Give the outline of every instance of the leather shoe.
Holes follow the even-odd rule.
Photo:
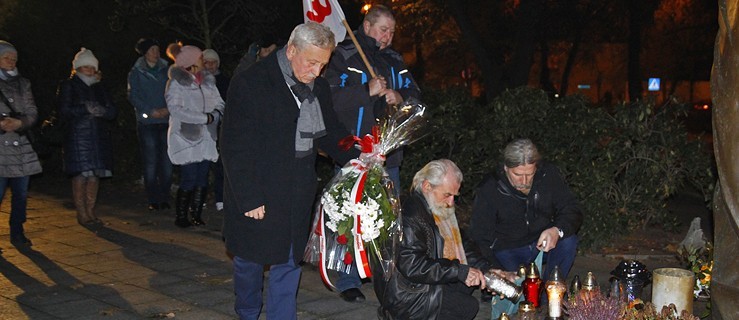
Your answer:
[[[365,297],[361,291],[357,288],[351,288],[341,292],[340,297],[341,295],[342,299],[348,302],[360,302],[365,301]]]

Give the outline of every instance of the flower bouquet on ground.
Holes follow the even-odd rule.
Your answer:
[[[327,269],[350,273],[353,261],[361,278],[372,277],[372,267],[381,266],[385,276],[389,276],[394,264],[394,241],[400,234],[400,206],[394,186],[383,166],[386,154],[402,146],[412,143],[420,138],[426,122],[424,116],[425,106],[415,99],[408,99],[378,125],[372,128],[372,132],[363,137],[351,136],[342,140],[339,145],[346,150],[354,146],[362,151],[360,157],[352,160],[328,183],[323,192],[317,208],[310,237],[305,251],[304,260],[319,266],[322,279],[329,287],[334,288],[327,274]]]

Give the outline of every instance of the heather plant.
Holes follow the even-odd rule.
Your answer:
[[[595,319],[606,320],[619,320],[624,313],[625,304],[616,297],[607,297],[598,290],[591,291],[585,290],[581,290],[572,298],[563,303],[568,319],[573,320],[591,320]]]

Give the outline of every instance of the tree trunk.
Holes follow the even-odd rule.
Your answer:
[[[422,37],[416,35],[414,42],[414,48],[416,59],[415,64],[411,67],[414,80],[418,83],[423,83],[425,75],[425,60],[423,56],[422,45]]]
[[[714,151],[718,173],[718,184],[714,198],[714,264],[711,283],[712,318],[717,320],[722,319],[739,319],[739,278],[739,261],[736,257],[736,249],[739,244],[739,183],[739,127],[739,91],[735,90],[739,82],[739,45],[735,44],[739,33],[737,15],[739,3],[735,1],[719,0],[719,29],[714,48],[714,62],[711,78],[711,87],[713,103],[713,133]]]
[[[563,72],[561,82],[560,93],[561,97],[567,95],[568,91],[569,81],[569,77],[574,66],[577,55],[579,51],[580,44],[582,40],[582,31],[579,27],[576,31],[576,35],[573,41],[572,46],[568,54],[568,56]]]
[[[527,85],[536,45],[536,38],[539,28],[539,20],[543,11],[546,7],[544,0],[522,0],[519,7],[518,22],[515,28],[517,33],[515,49],[511,63],[508,68],[509,82],[509,87],[513,88],[521,86]]]
[[[482,44],[480,35],[471,23],[469,17],[466,12],[465,0],[449,0],[447,4],[453,18],[457,24],[465,40],[469,46],[474,56],[481,71],[487,101],[492,101],[504,88],[502,81],[502,68],[494,63],[488,52]]]
[[[642,78],[640,64],[641,41],[642,27],[642,11],[640,7],[642,0],[628,0],[629,24],[628,47],[628,62],[627,69],[628,87],[629,101],[634,102],[642,99]]]
[[[554,85],[551,80],[551,75],[548,63],[549,55],[549,48],[547,42],[543,39],[540,43],[540,48],[541,56],[540,61],[541,69],[539,83],[542,89],[551,94],[554,94],[558,92],[557,88]]]

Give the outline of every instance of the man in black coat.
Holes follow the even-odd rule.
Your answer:
[[[542,273],[542,279],[546,280],[554,266],[558,265],[562,277],[566,279],[574,261],[578,243],[577,233],[583,221],[583,216],[577,200],[554,165],[541,161],[541,157],[535,145],[528,139],[517,139],[508,144],[504,151],[504,163],[483,181],[477,190],[471,217],[471,235],[478,244],[483,254],[495,267],[510,271],[516,270],[520,264],[527,265],[535,259],[540,249],[545,252],[546,266]]]
[[[444,319],[474,319],[478,311],[480,305],[472,295],[474,288],[485,284],[484,272],[489,270],[489,262],[482,258],[474,245],[465,247],[457,222],[454,209],[454,198],[458,195],[463,176],[456,164],[446,159],[432,161],[416,173],[413,180],[413,192],[403,204],[402,217],[402,226],[403,234],[395,253],[395,268],[386,280],[386,274],[375,273],[373,279],[378,299],[381,304],[378,313],[379,319],[421,319],[425,320]],[[502,274],[511,280],[516,276],[512,273]]]
[[[377,124],[377,119],[381,119],[385,116],[388,105],[396,105],[411,97],[419,99],[420,91],[404,62],[402,56],[391,48],[396,22],[392,12],[388,7],[375,4],[366,14],[362,24],[354,33],[358,42],[378,77],[372,78],[353,41],[348,39],[338,45],[325,72],[325,76],[331,87],[333,103],[339,119],[352,134],[361,137],[371,132],[372,127]],[[344,300],[351,302],[365,300],[364,296],[359,289],[362,283],[354,265],[350,274],[340,273],[336,286]],[[387,155],[385,165],[389,176],[395,185],[396,190],[400,190],[399,168],[402,161],[402,148]]]
[[[241,319],[258,319],[262,305],[263,270],[265,265],[270,265],[267,319],[296,319],[296,298],[301,270],[299,265],[309,234],[312,206],[317,186],[315,159],[319,148],[342,164],[359,155],[358,151],[342,152],[336,143],[348,134],[337,119],[333,109],[329,87],[324,79],[318,77],[322,69],[328,62],[335,45],[334,36],[328,28],[312,22],[296,26],[287,45],[245,71],[237,74],[232,78],[222,130],[221,151],[225,173],[224,198],[224,235],[227,249],[234,257],[234,284],[236,296],[235,309]]]

